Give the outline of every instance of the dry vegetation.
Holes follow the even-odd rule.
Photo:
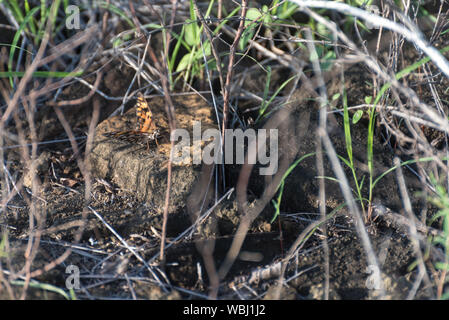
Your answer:
[[[447,1],[198,1],[53,1],[28,1],[0,0],[0,200],[0,298],[20,299],[448,299],[449,241],[448,110],[449,42]],[[260,164],[179,164],[172,162],[175,143],[166,137],[177,128],[189,128],[194,121],[201,121],[204,129],[275,129],[278,133],[278,170],[271,176],[259,175]],[[114,128],[134,130],[136,93],[144,94],[162,134],[158,143],[136,143],[104,135]],[[261,145],[246,141],[245,152],[253,155]]]

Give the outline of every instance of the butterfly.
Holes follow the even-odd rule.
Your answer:
[[[154,120],[152,112],[148,104],[143,95],[139,91],[136,106],[137,128],[134,130],[130,130],[111,132],[103,134],[108,137],[116,139],[125,141],[131,143],[141,143],[145,142],[149,148],[149,142],[154,141],[158,146],[158,142],[157,140],[161,133]]]

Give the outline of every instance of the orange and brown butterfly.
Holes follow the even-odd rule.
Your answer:
[[[160,135],[160,131],[157,126],[153,118],[153,115],[150,109],[148,104],[143,95],[139,91],[136,105],[137,127],[135,130],[131,130],[111,132],[106,133],[105,136],[132,143],[146,143],[148,146],[150,141],[154,141],[158,145],[157,139]]]

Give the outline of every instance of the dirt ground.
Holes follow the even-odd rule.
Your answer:
[[[200,299],[208,296],[210,283],[203,255],[198,250],[198,244],[212,241],[214,262],[217,269],[224,260],[241,220],[234,192],[220,202],[198,228],[190,229],[192,218],[188,212],[187,201],[201,178],[202,166],[192,164],[174,165],[167,231],[167,243],[165,269],[159,263],[159,246],[167,181],[168,141],[163,141],[158,145],[133,144],[103,136],[113,124],[125,129],[134,126],[134,98],[125,106],[126,114],[107,118],[121,103],[96,96],[87,102],[62,109],[75,135],[85,135],[91,119],[94,98],[100,102],[100,119],[89,163],[93,174],[89,192],[90,201],[85,203],[86,182],[69,143],[40,146],[36,173],[40,180],[39,208],[30,208],[29,195],[13,197],[0,219],[0,223],[7,231],[10,256],[10,269],[19,271],[24,265],[30,230],[30,213],[38,209],[45,213],[44,225],[34,227],[42,229],[38,253],[30,267],[34,270],[57,258],[69,247],[73,251],[63,263],[34,279],[66,289],[67,266],[74,265],[80,269],[81,289],[75,291],[78,299]],[[326,236],[320,228],[310,235],[287,267],[285,278],[290,280],[282,290],[280,299],[322,299],[328,258],[329,299],[406,299],[410,293],[418,271],[410,267],[415,261],[410,234],[386,216],[375,214],[387,208],[398,215],[405,215],[395,176],[393,172],[383,178],[374,191],[374,218],[367,223],[366,229],[379,261],[385,296],[371,284],[373,271],[367,260],[362,242],[354,227],[354,220],[345,207],[340,207],[344,202],[337,181],[326,180],[326,209],[328,213],[337,211],[327,223]],[[251,226],[238,257],[227,276],[220,284],[219,295],[220,299],[271,299],[279,276],[279,263],[300,234],[319,217],[319,181],[315,157],[309,157],[298,165],[286,180],[279,217],[270,224],[276,210],[270,203]],[[297,128],[301,128],[298,157],[316,151],[316,128],[318,117],[317,106],[298,90],[291,97],[292,120]],[[217,126],[213,107],[201,97],[192,94],[173,97],[179,123],[187,128],[196,118],[212,128]],[[367,84],[372,78],[367,69],[358,63],[345,71],[345,85],[349,105],[359,105],[373,91]],[[99,89],[111,96],[123,96],[133,76],[133,71],[115,61],[108,66]],[[40,141],[62,138],[66,135],[51,106],[46,105],[36,116]],[[366,173],[366,145],[368,120],[364,118],[352,127],[353,150],[359,177]],[[381,125],[376,128],[374,160],[377,176],[393,166],[394,151],[384,144],[382,137],[383,130]],[[336,114],[329,117],[331,138],[338,155],[346,155],[342,116]],[[30,174],[22,165],[20,149],[15,148],[6,153],[10,171],[25,177]],[[252,174],[247,191],[251,202],[262,195],[265,184],[265,177]],[[77,82],[64,89],[60,99],[69,100],[85,96],[89,90]],[[151,96],[146,99],[164,127],[164,98]],[[60,294],[31,287],[27,299],[62,299]],[[225,165],[227,188],[235,187],[242,166]],[[242,89],[260,88],[265,76],[254,71],[247,76]],[[409,190],[419,191],[420,182],[411,172],[403,170]],[[273,87],[287,77],[285,69],[276,65],[273,69]],[[430,288],[422,284],[416,291],[415,299],[433,299]],[[416,193],[411,201],[416,213],[423,210],[422,199]],[[242,101],[240,112],[247,120],[252,114],[244,111],[252,106],[253,101]],[[329,97],[343,84],[335,79],[328,83]],[[446,78],[438,87],[446,100],[448,83]],[[326,158],[324,165],[325,175],[333,176],[332,166]],[[78,244],[75,240],[81,224],[85,229]],[[279,145],[281,153],[288,152],[289,145]],[[22,286],[11,286],[14,292],[21,293]],[[24,185],[28,188],[32,185],[30,179],[24,179]],[[0,298],[8,298],[8,292],[3,291]],[[303,128],[305,114],[308,118],[307,127]],[[327,238],[328,248],[323,247],[323,238]],[[347,178],[353,174],[345,167]],[[436,133],[429,130],[429,140]],[[436,209],[429,206],[424,209],[431,211]],[[93,83],[94,77],[85,79]]]

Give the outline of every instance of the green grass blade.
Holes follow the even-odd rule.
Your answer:
[[[349,114],[347,102],[347,96],[346,91],[347,90],[343,89],[343,97],[344,117],[344,129],[346,148],[348,156],[348,158],[350,162],[350,168],[353,168],[353,160],[352,141]]]
[[[270,66],[268,66],[267,69],[267,79],[265,85],[263,96],[263,100],[261,108],[259,110],[259,116],[258,118],[263,115],[268,105],[267,98],[268,98],[269,86],[270,86],[272,70]]]
[[[171,73],[174,67],[175,62],[180,48],[185,31],[185,26],[184,24],[181,30],[181,34],[179,35],[172,33],[172,36],[177,39],[171,58],[169,61],[169,69],[170,73]]]
[[[29,287],[48,291],[56,293],[62,295],[65,299],[70,300],[70,298],[68,294],[62,289],[52,285],[43,283],[35,282],[29,282]],[[25,282],[26,281],[20,280],[14,280],[9,282],[11,284],[20,286],[24,286]]]
[[[400,166],[404,166],[410,164],[412,164],[418,162],[426,162],[433,161],[436,159],[433,157],[428,157],[419,159],[415,160],[415,159],[405,161],[401,163],[400,162]],[[393,166],[393,167],[387,170],[375,179],[373,183],[373,189],[377,183],[386,175],[391,172],[395,170],[398,166]],[[446,161],[449,159],[446,157],[444,157],[441,159]]]
[[[82,75],[84,71],[80,70],[82,71],[63,72],[53,71],[37,71],[33,73],[33,77],[50,78],[58,78],[73,77],[80,76]],[[0,78],[11,77],[23,77],[25,73],[20,71],[16,72],[14,71],[10,71],[12,72],[0,72]]]
[[[224,18],[222,22],[216,27],[214,31],[214,35],[218,34],[219,30],[220,31],[224,24],[226,24],[230,19],[231,18],[240,10],[240,6],[238,6],[228,15]]]
[[[25,29],[28,22],[32,17],[40,8],[39,7],[35,7],[29,12],[23,20],[15,34],[13,40],[10,51],[8,63],[8,71],[12,71],[12,66],[14,55],[16,48],[18,48],[17,44],[20,38],[22,31]],[[14,79],[10,78],[10,84],[12,88],[13,86],[13,80]]]
[[[424,58],[405,68],[399,72],[395,75],[396,80],[398,80],[402,78],[418,68],[419,67],[426,63],[430,61],[430,57],[424,57]],[[377,104],[388,89],[390,88],[391,84],[390,82],[384,84],[379,92],[376,97],[374,104],[375,107]],[[449,46],[447,46],[442,49],[438,52],[443,53],[449,51]]]
[[[280,205],[282,198],[285,183],[283,181],[280,186],[279,191],[279,193],[276,201],[273,200],[272,202],[275,208],[275,213],[273,217],[270,222],[270,224],[272,224],[280,214]]]
[[[33,35],[36,35],[36,27],[35,22],[32,18],[29,22],[29,24],[30,30]],[[30,11],[30,6],[28,1],[27,0],[24,2],[25,12],[27,15]]]
[[[313,152],[302,156],[302,157],[298,159],[287,169],[282,178],[277,188],[278,191],[281,185],[292,171],[295,169],[298,164],[307,158],[316,154],[317,153]]]
[[[0,244],[0,258],[7,257],[8,257],[8,253],[7,250],[5,250],[7,242],[7,231],[4,231],[2,237]]]
[[[100,7],[108,10],[118,15],[127,22],[130,26],[131,27],[136,27],[130,18],[128,18],[128,17],[124,11],[117,7],[109,3],[102,1],[97,4],[100,6]]]
[[[353,169],[352,165],[350,161],[344,158],[344,157],[337,154],[337,157],[346,164],[349,168]]]
[[[270,223],[273,223],[278,215],[280,214],[280,205],[282,198],[284,188],[285,180],[288,176],[296,167],[300,162],[309,157],[315,155],[315,153],[309,153],[296,160],[293,164],[291,164],[282,177],[280,182],[275,192],[279,191],[279,193],[276,201],[272,201],[273,205],[275,208],[275,213]]]
[[[264,104],[259,111],[259,115],[257,119],[256,118],[256,123],[262,118],[267,116],[270,114],[265,115],[265,112],[268,107],[271,103],[285,86],[292,80],[298,76],[296,75],[294,75],[282,83],[272,96],[270,98],[267,103]]]
[[[370,119],[368,131],[367,157],[368,161],[368,168],[370,175],[370,194],[379,178],[374,182],[372,181],[373,167],[373,149],[374,131],[375,109],[381,98],[390,87],[391,83],[389,82],[384,84],[377,95],[372,107],[370,111]],[[424,58],[398,72],[395,76],[396,80],[398,80],[407,75],[419,67],[426,63],[430,61],[430,57],[424,57]],[[440,54],[449,51],[449,45],[440,50]],[[372,199],[371,193],[369,199]],[[384,176],[382,175],[380,178]]]
[[[9,8],[12,12],[13,16],[14,16],[18,23],[20,23],[23,21],[24,17],[24,16],[17,1],[13,0],[9,0],[11,1],[5,1],[5,3]]]

